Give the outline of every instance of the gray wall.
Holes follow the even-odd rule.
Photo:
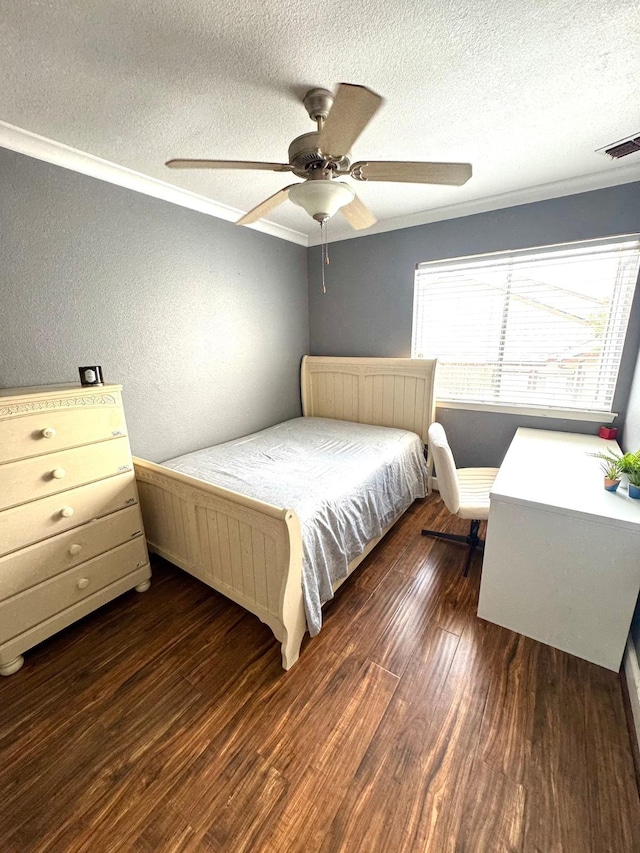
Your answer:
[[[299,414],[299,368],[301,356],[308,351],[308,320],[306,254],[305,248],[2,149],[0,153],[0,387],[78,381],[78,365],[101,364],[106,380],[123,384],[126,413],[134,454],[157,461],[250,432]]]
[[[260,428],[299,413],[299,359],[306,350],[316,354],[406,356],[410,354],[414,267],[424,260],[588,238],[640,230],[640,183],[331,244],[326,294],[321,293],[319,248],[309,250],[247,229],[0,149],[0,249],[0,386],[76,381],[78,364],[101,363],[107,380],[122,382],[134,453],[157,461]],[[499,465],[517,425],[595,432],[598,424],[490,413],[440,409],[437,415],[446,428],[459,465]],[[623,420],[640,341],[640,292],[636,299],[615,402]],[[632,400],[640,398],[639,379]],[[307,258],[309,290],[307,309]]]
[[[309,296],[311,353],[316,354],[358,356],[410,356],[411,344],[414,269],[422,261],[591,238],[640,231],[640,183],[636,183],[397,231],[333,243],[330,247],[330,264],[326,269],[327,294],[323,294],[320,281],[321,261],[318,246],[309,251]],[[598,423],[455,410],[440,408],[437,417],[446,430],[459,466],[498,466],[518,425],[576,432],[597,433]],[[615,425],[622,426],[640,341],[640,288],[633,306],[631,322],[613,408],[621,414]]]

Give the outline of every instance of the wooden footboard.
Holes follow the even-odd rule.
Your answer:
[[[302,563],[302,543],[298,517],[292,509],[281,509],[243,495],[198,480],[139,458],[133,457],[147,539],[151,550],[187,571],[254,614],[269,626],[282,645],[282,666],[287,670],[296,662],[306,627],[301,581]]]

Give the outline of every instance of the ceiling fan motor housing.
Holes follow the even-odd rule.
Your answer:
[[[289,146],[288,152],[289,162],[294,168],[294,173],[301,177],[305,177],[309,170],[316,168],[348,169],[350,161],[346,154],[338,159],[334,158],[327,159],[323,155],[318,145],[319,141],[319,132],[309,132],[294,139]]]

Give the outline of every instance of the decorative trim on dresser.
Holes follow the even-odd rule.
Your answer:
[[[148,590],[151,573],[119,385],[106,385],[101,388],[66,385],[0,389],[0,675],[11,675],[23,665],[23,652],[129,589]]]

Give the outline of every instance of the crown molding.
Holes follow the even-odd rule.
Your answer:
[[[0,146],[24,155],[159,199],[211,216],[232,222],[238,219],[244,212],[164,181],[149,176],[2,121],[0,121]],[[246,227],[307,247],[308,243],[307,235],[265,220],[261,220]]]
[[[449,219],[459,218],[481,213],[597,190],[634,182],[640,180],[640,163],[615,168],[594,174],[582,176],[514,191],[486,198],[469,201],[408,215],[380,221],[363,232],[350,233],[340,237],[333,237],[332,243],[418,226]],[[309,237],[308,246],[318,246],[321,242],[314,237]]]
[[[0,120],[0,146],[43,161],[214,217],[233,222],[245,212],[169,183],[152,177]],[[617,167],[596,173],[430,210],[380,221],[363,233],[357,232],[333,238],[332,242],[353,239],[506,208],[615,186],[640,180],[640,164]],[[263,219],[246,227],[305,247],[319,245],[319,239]]]

